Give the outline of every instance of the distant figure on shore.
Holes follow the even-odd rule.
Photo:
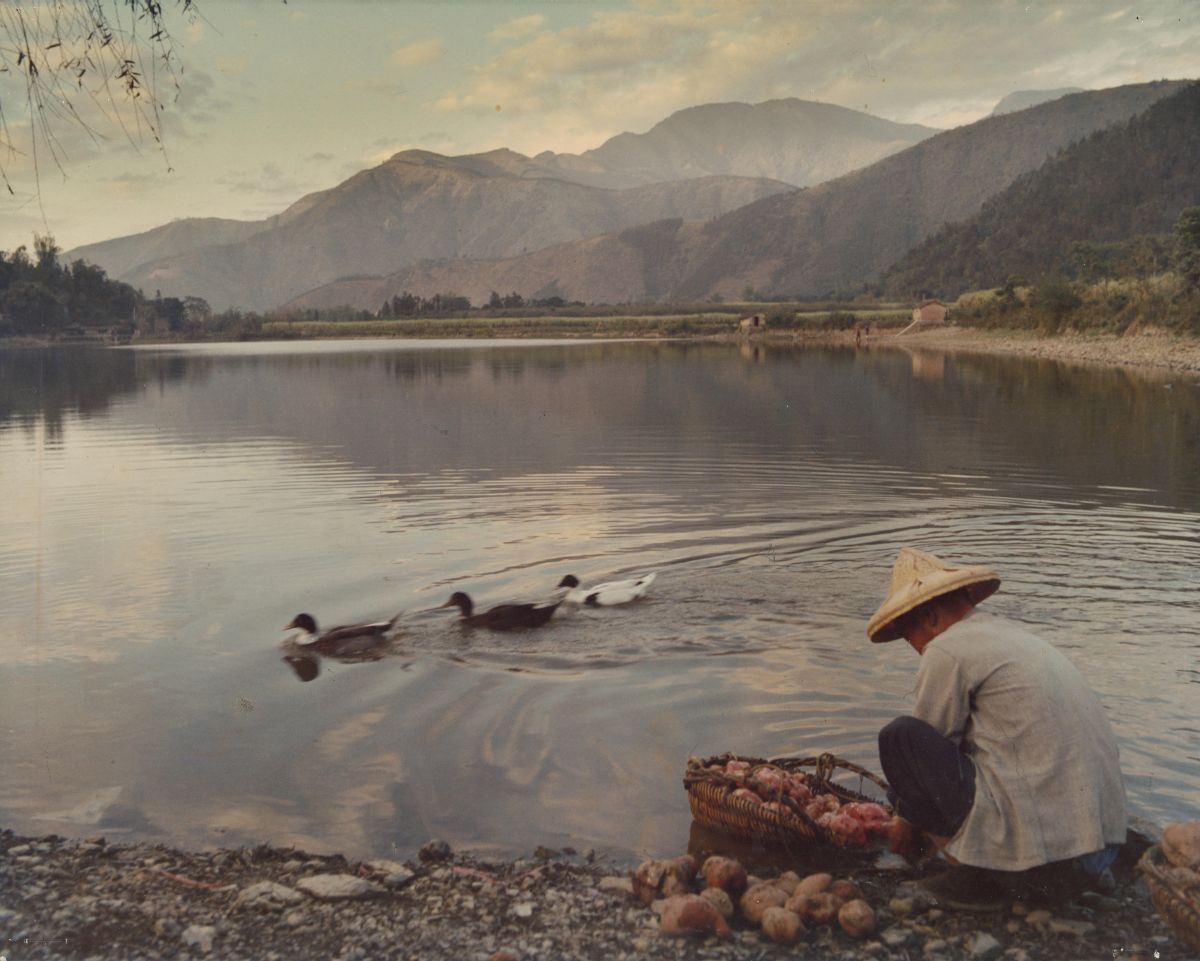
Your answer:
[[[954,566],[921,551],[903,547],[895,563],[887,598],[869,621],[867,634],[875,644],[904,637],[921,657],[913,715],[895,719],[879,733],[880,761],[899,815],[892,836],[893,849],[911,858],[919,855],[922,845],[939,849],[954,867],[920,884],[944,906],[964,910],[991,910],[1021,895],[1071,894],[1100,881],[1126,837],[1126,804],[1116,741],[1099,700],[1076,668],[1061,652],[1017,623],[973,611],[1000,586],[999,576],[984,566]]]

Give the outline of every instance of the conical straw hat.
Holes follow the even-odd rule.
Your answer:
[[[948,564],[931,554],[905,546],[900,551],[893,568],[888,595],[868,623],[867,632],[872,642],[879,643],[894,640],[901,636],[894,623],[900,616],[937,597],[962,588],[968,588],[968,594],[973,604],[977,604],[992,594],[1000,584],[999,576],[987,566],[957,566]]]

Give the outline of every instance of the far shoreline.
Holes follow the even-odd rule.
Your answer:
[[[1200,338],[1153,329],[1122,335],[1072,331],[1050,334],[1019,328],[988,329],[950,325],[901,335],[897,330],[877,329],[858,340],[854,330],[803,329],[780,329],[747,336],[736,332],[670,333],[659,330],[605,330],[585,328],[556,332],[484,329],[447,324],[447,328],[432,336],[426,331],[410,336],[394,332],[366,335],[358,332],[343,336],[312,335],[301,337],[257,337],[226,341],[154,339],[122,344],[46,340],[26,337],[0,339],[0,349],[14,350],[72,346],[163,349],[214,346],[221,344],[281,344],[387,340],[400,344],[439,341],[505,341],[511,344],[569,342],[626,342],[723,343],[772,348],[796,345],[854,347],[865,350],[890,349],[1017,356],[1091,366],[1116,367],[1200,377]]]

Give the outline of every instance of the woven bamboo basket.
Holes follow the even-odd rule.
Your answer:
[[[861,792],[864,781],[871,781],[886,793],[888,788],[885,781],[868,770],[831,754],[803,758],[789,757],[765,759],[727,753],[706,758],[690,758],[683,779],[694,820],[703,826],[723,832],[740,840],[765,844],[823,843],[845,847],[845,841],[809,817],[800,804],[785,796],[779,799],[788,810],[780,811],[763,810],[762,805],[731,796],[733,791],[746,785],[707,768],[711,765],[723,765],[733,760],[748,762],[752,769],[768,764],[790,773],[804,773],[814,792],[832,794],[842,801],[879,801]],[[833,778],[844,771],[858,776],[858,791],[834,782]]]
[[[1200,873],[1170,864],[1159,844],[1148,849],[1140,860],[1138,867],[1146,882],[1156,908],[1182,942],[1200,952]]]

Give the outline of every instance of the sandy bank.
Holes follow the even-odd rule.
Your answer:
[[[1028,331],[990,331],[967,328],[950,327],[901,336],[879,334],[872,337],[871,347],[919,348],[939,350],[1028,356],[1074,363],[1133,367],[1200,375],[1200,339],[1179,336],[1157,331],[1124,336],[1066,333],[1047,337]]]

